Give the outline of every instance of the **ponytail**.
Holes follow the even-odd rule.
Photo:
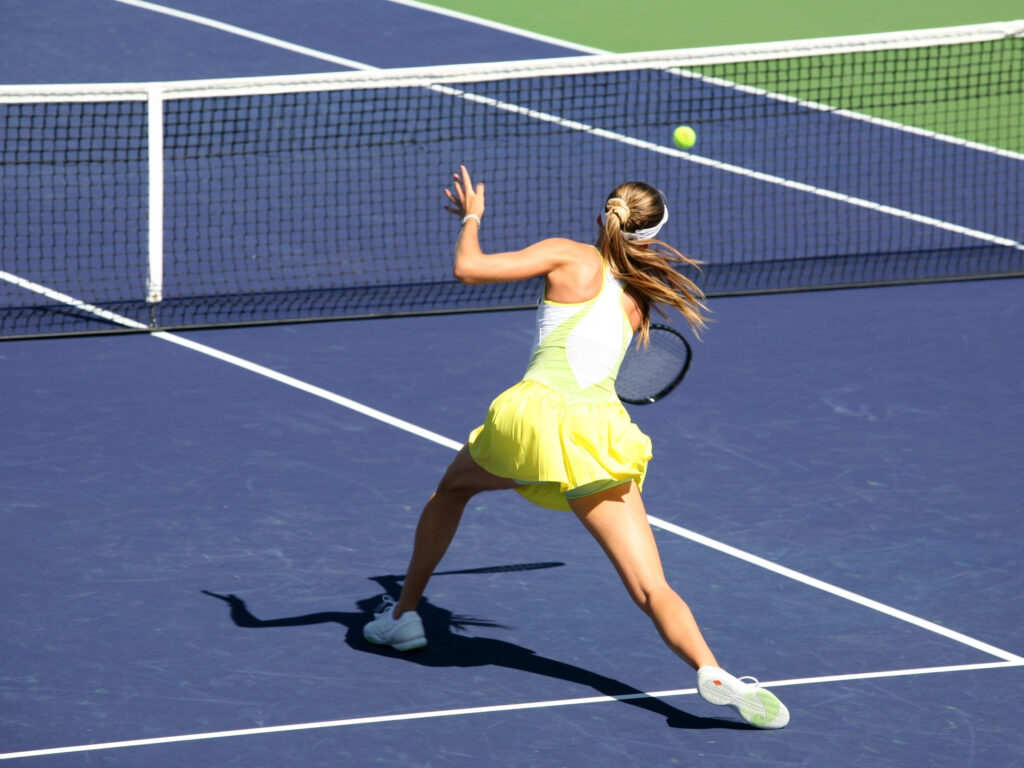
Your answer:
[[[688,258],[655,236],[667,217],[667,210],[660,193],[643,182],[627,182],[616,189],[607,200],[604,224],[597,246],[616,277],[626,284],[630,296],[636,301],[642,317],[639,335],[641,345],[648,344],[651,306],[666,318],[665,306],[679,311],[696,334],[706,327],[704,294],[695,283],[677,270],[676,266],[691,266],[699,269],[699,261]]]

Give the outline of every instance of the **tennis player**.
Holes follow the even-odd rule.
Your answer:
[[[445,208],[463,221],[455,250],[455,278],[466,284],[505,282],[545,276],[544,296],[537,314],[537,339],[524,379],[493,400],[484,424],[472,432],[425,506],[416,530],[412,556],[397,604],[388,596],[375,618],[363,627],[366,640],[405,651],[427,645],[417,607],[429,580],[453,538],[468,500],[482,491],[513,489],[540,506],[572,511],[605,550],[633,600],[649,616],[666,645],[696,670],[699,694],[711,703],[732,706],[746,722],[761,728],[782,728],[789,720],[788,710],[774,695],[749,678],[739,679],[720,669],[689,608],[666,581],[640,492],[651,455],[651,441],[633,424],[614,392],[617,369],[634,334],[647,335],[652,307],[677,309],[696,332],[705,326],[703,297],[697,286],[673,268],[675,264],[694,263],[656,238],[669,213],[660,192],[641,181],[622,184],[609,196],[596,246],[559,238],[543,240],[516,252],[484,254],[478,240],[485,205],[484,184],[474,185],[464,165],[455,175]]]

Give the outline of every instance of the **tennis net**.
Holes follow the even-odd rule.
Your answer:
[[[185,327],[522,307],[537,302],[537,282],[463,287],[450,274],[457,220],[444,212],[442,192],[460,162],[487,184],[488,206],[481,233],[484,249],[509,250],[550,235],[592,241],[605,196],[618,181],[642,178],[664,191],[672,214],[662,237],[706,266],[696,278],[710,296],[1014,275],[1024,271],[1024,21],[904,33],[651,53],[258,79],[85,86],[0,86],[0,337]],[[698,143],[687,152],[671,145],[672,128],[683,122],[697,129]]]

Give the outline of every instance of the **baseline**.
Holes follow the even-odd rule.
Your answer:
[[[461,716],[542,709],[652,698],[658,699],[697,694],[695,687],[615,696],[599,696],[517,703],[342,719],[336,720],[261,727],[90,744],[6,753],[0,753],[0,760],[4,760],[167,744],[280,733]],[[1017,662],[998,662],[885,671],[769,681],[763,683],[766,687],[777,688],[781,687],[864,680],[1024,666],[1024,660]]]

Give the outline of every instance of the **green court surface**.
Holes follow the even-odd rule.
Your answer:
[[[1024,127],[1016,117],[1024,100],[1024,74],[1020,66],[1024,38],[1006,38],[997,42],[963,44],[952,48],[914,48],[888,51],[847,53],[809,58],[760,61],[687,68],[702,75],[755,87],[837,109],[846,110],[1014,152],[1024,152]]]
[[[705,3],[683,3],[676,0],[645,0],[641,3],[626,3],[619,0],[577,0],[558,2],[531,0],[513,3],[498,3],[493,0],[438,0],[432,4],[580,44],[615,52],[669,49],[895,31],[1013,20],[1024,16],[1024,4],[1019,0],[977,0],[969,3],[962,0],[864,0],[854,3],[828,3],[817,0],[721,0]]]
[[[499,6],[485,0],[446,0],[436,4],[596,49],[623,52],[854,35],[1015,20],[1024,17],[1024,5],[1018,0],[988,0],[971,4],[942,0],[930,3],[871,0],[853,4],[829,4],[799,0],[766,3],[749,0],[724,0],[706,5],[650,0],[642,4],[646,11],[607,0],[550,4],[536,0]],[[880,53],[841,54],[802,64],[798,61],[688,68],[700,74],[781,94],[1015,152],[1024,152],[1024,127],[1005,123],[1024,98],[1024,75],[1018,64],[1024,37],[1004,39],[995,47],[976,46],[967,54],[978,58],[971,77],[965,80],[962,62],[954,63],[942,50],[924,54],[918,49]],[[821,78],[808,78],[808,71],[821,72]],[[921,99],[906,99],[908,93],[923,94]]]

